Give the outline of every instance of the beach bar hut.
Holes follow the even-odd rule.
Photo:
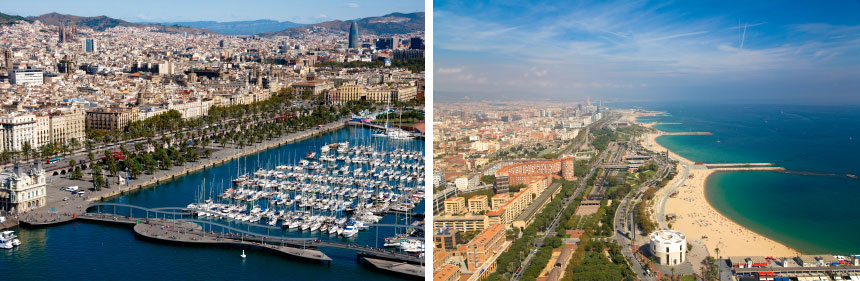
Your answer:
[[[729,258],[729,262],[733,268],[748,268],[752,265],[749,265],[747,260],[745,256],[730,256]]]
[[[799,265],[803,267],[815,267],[819,266],[819,262],[818,261],[814,255],[802,255],[798,257],[797,256],[796,260],[798,264]]]
[[[768,266],[768,262],[764,257],[760,256],[750,256],[749,258],[748,256],[749,263],[751,267],[766,267]]]

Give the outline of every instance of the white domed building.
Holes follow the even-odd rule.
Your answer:
[[[685,262],[686,258],[686,252],[687,248],[686,237],[683,233],[673,230],[659,230],[650,234],[650,250],[658,263],[664,265],[677,265]]]

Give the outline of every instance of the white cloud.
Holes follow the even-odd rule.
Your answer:
[[[462,72],[464,70],[461,68],[438,68],[435,72],[435,74],[454,74]]]
[[[354,8],[358,8],[359,6],[359,4],[357,3],[347,3],[345,4],[347,7]]]
[[[437,8],[434,12],[435,47],[458,56],[436,55],[437,90],[453,92],[459,91],[524,93],[538,86],[546,93],[589,93],[595,91],[638,91],[643,88],[653,91],[676,85],[724,79],[754,81],[763,77],[775,77],[783,73],[859,73],[855,66],[860,64],[860,26],[846,26],[823,24],[778,25],[762,22],[747,24],[744,48],[740,48],[741,38],[736,21],[718,17],[690,20],[685,15],[667,14],[661,8],[636,2],[588,4],[557,9],[549,17],[526,4],[519,12],[524,20],[493,20],[492,9],[465,12]],[[768,28],[749,29],[766,23]],[[784,40],[786,33],[793,40]],[[462,68],[465,62],[469,69]]]

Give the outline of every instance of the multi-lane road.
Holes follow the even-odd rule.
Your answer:
[[[631,268],[639,280],[655,280],[653,276],[648,274],[643,264],[634,254],[631,248],[636,238],[644,235],[637,232],[637,227],[634,221],[634,210],[637,203],[641,201],[644,195],[644,191],[662,181],[669,173],[671,165],[672,164],[658,154],[651,153],[652,158],[658,163],[658,169],[654,176],[629,193],[623,198],[616,211],[614,219],[615,239],[618,244],[622,246],[622,253],[630,263]]]

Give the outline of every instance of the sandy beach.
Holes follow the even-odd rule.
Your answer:
[[[727,218],[712,207],[708,202],[705,196],[705,184],[708,177],[716,171],[700,165],[696,165],[691,161],[673,152],[669,151],[670,158],[680,161],[679,167],[682,171],[667,187],[679,185],[676,196],[667,199],[665,214],[673,214],[677,217],[672,223],[672,229],[678,230],[686,234],[689,240],[702,239],[711,254],[717,254],[715,249],[719,248],[719,255],[723,257],[741,255],[772,256],[795,256],[800,253],[795,250],[746,228]],[[667,151],[667,149],[656,142],[659,132],[646,135],[644,146],[654,151]],[[655,201],[667,192],[670,188],[662,188],[655,196]],[[687,172],[682,169],[689,169],[689,176],[685,178],[680,177]],[[641,124],[650,128],[650,124]]]

